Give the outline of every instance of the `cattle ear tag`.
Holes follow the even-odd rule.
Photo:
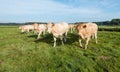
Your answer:
[[[83,28],[86,28],[86,25],[84,25]]]

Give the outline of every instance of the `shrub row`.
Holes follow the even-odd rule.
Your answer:
[[[100,28],[97,30],[102,31],[115,31],[120,32],[120,28]]]

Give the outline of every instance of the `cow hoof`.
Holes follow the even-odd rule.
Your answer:
[[[82,46],[79,47],[84,48]]]
[[[86,47],[85,50],[87,49]]]
[[[40,38],[37,38],[38,41]]]

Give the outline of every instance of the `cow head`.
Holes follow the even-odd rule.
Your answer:
[[[87,25],[85,24],[78,24],[77,27],[78,35],[82,38],[84,38],[83,35],[84,34],[87,27]]]
[[[33,23],[35,24],[31,24],[33,25],[35,30],[38,28],[39,24],[37,23]]]
[[[55,25],[52,23],[48,23],[47,26],[47,32],[50,33],[51,33],[52,29],[52,27]]]
[[[22,29],[22,26],[19,26],[19,29]]]

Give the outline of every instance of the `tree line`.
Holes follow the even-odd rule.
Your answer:
[[[105,21],[97,22],[93,22],[96,23],[98,25],[120,25],[120,18],[116,18],[114,19],[110,20],[112,21]],[[27,22],[23,23],[0,23],[0,25],[24,25],[36,23],[42,24],[46,24],[46,22]],[[84,22],[77,22],[74,24],[82,23]]]
[[[120,18],[115,18],[117,19],[113,19],[110,21],[106,21],[98,22],[94,22],[97,23],[99,25],[120,25]]]
[[[117,19],[113,19],[110,21],[106,21],[94,22],[95,23],[98,25],[110,25],[108,26],[115,25],[120,25],[120,18],[115,18]],[[83,23],[87,23],[85,22],[76,22],[75,24]]]
[[[44,22],[26,22],[24,23],[0,23],[0,25],[19,25],[17,26],[21,25],[25,25],[37,23],[40,24],[47,24]]]

